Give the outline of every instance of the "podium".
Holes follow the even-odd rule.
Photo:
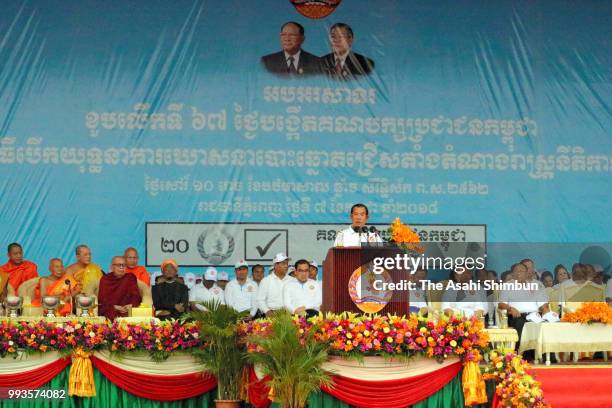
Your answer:
[[[376,246],[366,247],[334,247],[329,249],[323,264],[323,297],[322,312],[340,313],[345,311],[357,313],[363,313],[352,300],[349,291],[349,282],[356,269],[378,257],[393,257],[402,251],[395,247]],[[409,315],[409,291],[396,290],[387,304],[379,313],[388,313],[400,315]],[[393,282],[399,282],[410,278],[405,270],[388,270]]]

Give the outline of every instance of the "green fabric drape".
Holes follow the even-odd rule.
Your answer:
[[[94,372],[97,394],[95,398],[86,398],[68,397],[64,400],[21,400],[17,401],[5,400],[0,400],[0,408],[10,407],[15,408],[119,408],[125,407],[134,408],[213,408],[216,395],[216,390],[200,396],[180,401],[170,402],[163,402],[145,399],[133,395],[123,390],[112,383],[94,368]],[[440,390],[425,400],[412,406],[411,408],[462,408],[464,401],[460,374]],[[308,408],[347,408],[351,406],[323,392],[310,395],[308,403]],[[67,390],[69,367],[43,387],[49,389]],[[494,382],[488,381],[487,386],[487,394],[491,402],[495,386]],[[485,408],[489,404],[483,404],[476,408]],[[279,407],[278,404],[272,404],[272,407]]]
[[[464,402],[461,375],[458,375],[445,386],[425,400],[412,406],[411,408],[460,408],[464,407]],[[328,394],[321,392],[310,396],[308,404],[308,408],[353,408],[352,406],[337,399]],[[495,390],[495,382],[488,381],[486,384],[488,399],[492,402],[492,397]],[[490,404],[484,404],[473,408],[487,408]]]
[[[90,398],[67,397],[63,400],[46,400],[42,399],[13,401],[9,400],[0,400],[0,408],[10,407],[15,408],[121,408],[159,408],[213,408],[216,395],[216,389],[206,394],[185,400],[170,402],[161,402],[138,397],[123,390],[112,383],[94,368],[94,376],[96,387],[96,397]],[[67,395],[68,376],[70,367],[68,367],[42,388],[65,390]]]

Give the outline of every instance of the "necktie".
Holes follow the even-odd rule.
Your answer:
[[[337,74],[340,75],[342,74],[342,65],[341,60],[337,58],[336,60],[335,69]]]
[[[293,56],[290,56],[288,59],[289,66],[288,67],[288,73],[292,74],[296,74],[297,72],[294,62],[295,60]]]

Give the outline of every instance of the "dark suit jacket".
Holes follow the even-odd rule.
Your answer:
[[[336,72],[335,63],[335,58],[333,52],[322,57],[324,71],[327,75],[336,79],[347,80],[358,76],[370,74],[373,70],[375,65],[374,61],[362,55],[350,51],[345,61],[343,69],[341,73]]]
[[[301,51],[297,68],[297,76],[320,74],[322,71],[321,59],[318,57],[303,50]],[[262,56],[261,61],[265,68],[268,72],[280,75],[289,75],[287,62],[286,61],[284,51]]]

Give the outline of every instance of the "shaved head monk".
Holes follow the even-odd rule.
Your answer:
[[[76,281],[80,284],[82,288],[86,288],[93,282],[99,281],[103,274],[101,268],[96,264],[91,262],[91,251],[87,245],[78,245],[75,250],[76,258],[76,262],[69,266],[66,270],[67,273],[73,276]]]
[[[73,277],[66,273],[62,260],[58,258],[52,258],[49,263],[49,268],[50,276],[41,278],[39,285],[36,289],[36,293],[35,297],[32,301],[32,306],[42,306],[42,297],[51,296],[59,297],[62,304],[57,311],[57,315],[66,316],[71,314],[74,296],[80,293],[81,287]]]
[[[133,247],[129,247],[124,251],[124,256],[126,263],[126,272],[129,273],[134,274],[138,280],[144,283],[150,287],[150,276],[144,266],[138,265],[139,258],[137,250]]]
[[[10,243],[7,250],[8,256],[8,262],[0,267],[0,272],[4,272],[8,274],[8,285],[10,285],[16,294],[21,284],[30,279],[38,277],[37,269],[37,265],[32,262],[25,260],[23,256],[23,249],[21,245],[17,243]],[[0,281],[0,293],[3,285]]]
[[[117,317],[127,317],[132,307],[137,307],[141,302],[141,296],[138,289],[136,277],[132,274],[126,273],[126,262],[124,256],[116,256],[112,258],[111,267],[111,273],[105,275],[100,279],[99,292],[98,291],[99,314],[111,320]]]

